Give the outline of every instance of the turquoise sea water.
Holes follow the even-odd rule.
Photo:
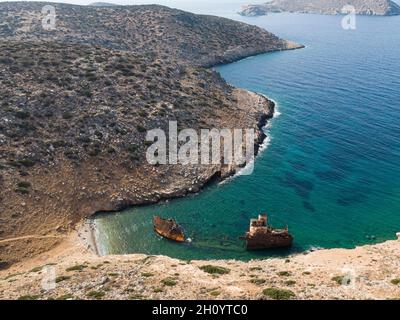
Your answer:
[[[244,259],[267,257],[276,254],[285,254],[289,251],[254,253],[246,252],[238,237],[248,228],[249,219],[261,212],[267,212],[273,225],[278,227],[288,225],[295,238],[294,251],[306,250],[312,247],[350,247],[392,239],[400,229],[400,48],[400,17],[357,17],[357,30],[345,31],[340,26],[341,17],[297,14],[277,14],[255,18],[240,17],[224,9],[225,16],[261,26],[284,38],[306,44],[306,49],[261,55],[216,68],[226,80],[236,86],[266,94],[277,102],[281,115],[272,121],[269,131],[270,145],[257,159],[254,175],[237,177],[221,185],[210,187],[198,195],[154,206],[133,208],[117,214],[99,216],[96,220],[96,232],[102,253],[123,253],[142,252],[152,254],[162,254],[187,259],[235,258]],[[194,240],[191,244],[179,245],[160,238],[152,232],[152,216],[156,214],[177,219],[184,227],[189,237]]]

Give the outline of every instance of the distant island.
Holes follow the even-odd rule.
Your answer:
[[[118,6],[120,5],[106,2],[93,2],[95,3],[91,3],[87,6],[102,7],[111,7]]]
[[[274,0],[265,4],[255,5],[247,5],[243,6],[239,14],[243,16],[261,16],[269,13],[290,12],[303,13],[322,14],[333,15],[344,14],[348,13],[343,9],[347,6],[354,6],[356,14],[363,15],[391,16],[400,14],[400,6],[390,0]]]

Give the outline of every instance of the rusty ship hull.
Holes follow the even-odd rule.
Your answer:
[[[185,236],[183,231],[181,227],[177,224],[175,220],[171,219],[164,219],[158,216],[154,216],[153,219],[154,231],[159,235],[167,239],[178,242],[184,242],[185,240]]]
[[[276,233],[273,231],[266,232],[259,232],[252,234],[246,235],[246,250],[259,250],[277,248],[284,248],[291,247],[293,243],[293,237],[289,234],[285,232],[280,232]]]
[[[289,233],[288,229],[275,229],[267,224],[267,215],[261,215],[256,219],[251,219],[250,226],[249,230],[243,238],[246,242],[246,250],[260,250],[278,248],[287,248],[292,246],[293,242],[293,236]]]

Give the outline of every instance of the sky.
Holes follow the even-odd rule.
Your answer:
[[[174,8],[190,11],[195,13],[212,14],[218,15],[218,13],[223,14],[225,11],[230,13],[240,9],[242,5],[253,3],[264,3],[270,0],[41,0],[44,2],[60,2],[81,5],[87,5],[94,2],[106,2],[124,5],[154,4],[159,4]],[[36,0],[24,0],[27,1],[38,1]],[[5,2],[5,0],[0,0],[0,2]]]
[[[210,5],[210,3],[226,5],[230,4],[234,5],[238,4],[239,6],[243,4],[254,3],[266,2],[267,1],[253,0],[255,1],[247,0],[212,0],[214,1],[204,0],[54,0],[45,2],[59,2],[75,4],[86,5],[95,2],[106,2],[125,5],[150,4],[160,4],[172,7],[183,6],[187,6],[191,4],[199,5],[203,3],[206,5]],[[4,0],[0,0],[0,2],[4,2]],[[32,0],[24,0],[27,1],[34,1]]]
[[[207,0],[52,0],[54,1],[49,0],[46,2],[61,2],[75,4],[86,5],[95,2],[106,2],[119,4],[126,5],[149,4],[160,4],[172,7],[181,7],[190,6],[191,4],[200,5],[203,3],[209,6],[211,3],[219,5],[240,5],[252,3],[264,3],[270,0],[211,0],[213,1]],[[26,1],[38,1],[36,0],[23,0]],[[395,0],[395,2],[400,3],[400,0]],[[0,2],[5,2],[4,0],[0,0]]]
[[[271,0],[41,0],[48,2],[60,2],[81,5],[87,5],[94,2],[106,2],[124,5],[153,4],[159,4],[171,7],[194,12],[197,13],[215,13],[222,12],[229,8],[229,11],[236,10],[235,7],[239,10],[241,6],[247,4],[252,3],[250,4],[264,3]],[[396,2],[400,4],[400,0],[393,0]],[[5,0],[0,0],[0,2],[5,2]],[[27,1],[36,1],[34,0],[24,0]]]

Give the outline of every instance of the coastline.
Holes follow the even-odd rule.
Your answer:
[[[107,174],[117,178],[106,186],[94,174],[101,168],[109,168],[107,162],[94,161],[82,163],[78,173],[71,165],[65,165],[61,163],[53,168],[36,168],[30,175],[31,184],[40,186],[53,185],[53,190],[43,190],[44,193],[55,192],[63,193],[66,185],[54,186],[53,177],[65,176],[65,181],[72,185],[67,187],[71,192],[68,196],[70,203],[70,207],[65,207],[53,214],[51,232],[40,231],[44,235],[49,234],[60,233],[64,236],[69,234],[84,219],[95,215],[101,212],[117,212],[132,206],[137,206],[153,204],[166,200],[184,197],[189,194],[197,193],[210,184],[224,180],[237,172],[228,166],[217,165],[206,168],[197,168],[193,166],[186,168],[157,168],[144,164],[132,172],[122,172],[117,167]],[[257,131],[256,154],[265,137],[261,129],[274,115],[274,103],[261,95],[228,85],[216,72],[217,81],[221,81],[225,85],[232,90],[231,95],[235,98],[234,113],[223,109],[217,111],[216,116],[218,128],[253,128]],[[27,246],[23,238],[13,243],[14,248],[18,248],[18,251],[8,251],[1,258],[6,261],[1,268],[7,268],[14,264],[31,258],[61,244],[60,238],[52,237],[40,238],[36,237]],[[169,174],[171,178],[178,175],[180,179],[175,179],[168,184],[161,185],[155,181],[144,184],[156,172]],[[79,197],[76,196],[76,186],[79,186]],[[135,176],[144,178],[133,181]],[[46,175],[42,174],[41,170],[46,170]],[[37,233],[33,228],[31,234]],[[71,209],[74,215],[71,217]],[[70,180],[71,174],[74,179]],[[89,186],[88,181],[92,181]]]
[[[130,206],[149,204],[198,192],[208,184],[231,175],[232,167],[217,165],[206,168],[196,165],[179,168],[173,165],[159,167],[151,165],[145,160],[143,143],[146,129],[157,128],[166,129],[168,119],[175,119],[188,128],[256,128],[256,122],[264,111],[261,98],[229,85],[215,72],[203,67],[236,61],[251,55],[298,48],[303,46],[282,39],[259,27],[220,17],[200,15],[156,5],[126,7],[128,10],[111,10],[86,6],[76,12],[75,6],[55,4],[62,28],[57,29],[57,42],[52,36],[46,37],[36,26],[37,19],[31,19],[32,15],[39,17],[43,3],[1,3],[1,11],[21,14],[21,19],[25,19],[28,32],[14,33],[16,26],[10,26],[11,32],[0,30],[3,37],[2,50],[17,52],[14,62],[22,68],[17,73],[7,66],[4,71],[26,92],[46,91],[46,99],[56,101],[58,114],[47,113],[58,118],[54,126],[48,126],[43,117],[15,118],[24,130],[36,126],[44,129],[35,132],[34,143],[26,143],[31,137],[25,134],[21,140],[13,141],[10,134],[7,141],[16,143],[5,143],[6,165],[2,170],[3,196],[1,200],[3,225],[1,232],[5,243],[0,253],[0,269],[6,269],[16,263],[27,260],[63,243],[61,238],[69,235],[82,220],[98,212],[115,212]],[[78,81],[70,81],[72,95],[65,94],[62,81],[51,81],[47,74],[68,74],[68,78],[75,79],[75,70],[88,69],[84,74],[85,91]],[[24,104],[24,111],[32,115],[42,108],[42,96],[28,96],[29,103]],[[45,61],[51,56],[57,61],[48,68],[41,64],[23,64],[26,59]],[[83,60],[77,59],[78,66],[71,62],[83,52],[89,57],[90,66]],[[135,23],[125,23],[127,15],[132,22],[139,18],[145,24],[144,29]],[[8,104],[14,105],[15,94],[5,95]],[[10,132],[16,133],[19,127],[8,124]],[[195,21],[198,27],[195,31],[187,21]],[[12,92],[15,88],[4,83],[3,88]],[[15,187],[18,179],[22,181],[21,191]],[[39,39],[32,51],[28,44]],[[89,11],[92,18],[91,23],[86,23]],[[121,63],[115,64],[116,56],[121,57]],[[78,119],[83,120],[79,126],[73,125]],[[49,146],[43,141],[52,136]],[[2,116],[8,114],[11,110],[2,110]],[[113,25],[113,29],[103,27],[109,24]],[[64,43],[68,43],[68,49],[65,53]],[[129,110],[135,104],[135,113]],[[88,108],[76,107],[88,104]],[[92,56],[103,56],[99,60]],[[41,75],[30,78],[30,74]],[[161,24],[163,31],[157,31]]]
[[[283,256],[247,261],[223,259],[188,261],[167,256],[136,253],[116,255],[107,255],[94,217],[99,213],[111,214],[130,207],[147,206],[201,192],[211,184],[228,182],[240,173],[223,166],[204,169],[193,166],[187,169],[171,168],[162,169],[148,165],[146,161],[138,161],[125,172],[125,167],[115,164],[124,157],[89,157],[75,166],[67,161],[56,162],[57,166],[36,166],[20,178],[31,183],[30,195],[22,195],[14,191],[18,175],[9,175],[3,198],[5,202],[1,219],[4,223],[0,232],[3,237],[0,241],[0,299],[59,300],[90,299],[200,299],[274,299],[262,292],[267,289],[282,290],[292,293],[288,299],[400,299],[400,232],[396,235],[399,239],[347,248],[316,248]],[[257,154],[265,152],[269,142],[268,128],[270,120],[279,116],[278,104],[267,96],[226,85],[218,97],[229,98],[228,109],[207,113],[204,118],[193,112],[191,116],[192,122],[211,128],[215,125],[258,129]],[[203,63],[210,68],[217,65],[231,63],[274,51],[301,49],[305,47],[297,44],[287,49],[282,42],[277,50],[261,51],[268,43],[264,41],[254,42],[245,37],[238,45],[229,48],[223,44],[216,50],[204,50],[209,53],[203,57],[193,54],[189,60],[190,64]],[[260,115],[262,102],[256,107],[238,103],[232,93],[242,93],[242,101],[270,101],[273,105],[271,118]],[[203,271],[201,267],[209,265],[224,268],[226,274],[213,274]],[[210,77],[206,84],[224,84],[226,80]],[[201,92],[200,98],[212,97],[211,90]],[[185,120],[185,114],[180,114],[179,121]],[[222,36],[214,38],[220,45]],[[197,43],[190,38],[185,44]],[[158,111],[158,106],[152,110],[151,116]],[[194,101],[198,95],[188,95]],[[215,121],[204,122],[205,117]],[[117,35],[124,42],[129,40]],[[48,288],[45,283],[55,284]],[[393,229],[392,220],[387,221]],[[153,128],[154,122],[146,128]],[[135,130],[135,123],[129,128]],[[17,199],[10,203],[9,199]]]
[[[84,233],[89,232],[89,239],[86,246],[93,248],[93,252],[101,256],[99,248],[100,244],[97,242],[95,220],[97,215],[101,214],[114,213],[122,211],[133,207],[142,206],[150,206],[158,203],[186,197],[192,193],[188,192],[188,193],[173,195],[172,196],[159,199],[153,202],[140,203],[131,205],[129,203],[125,206],[120,207],[117,211],[113,210],[109,211],[101,211],[95,212],[82,222],[82,226],[77,228]],[[274,101],[264,94],[252,92],[248,90],[236,88],[237,89],[252,95],[255,95],[263,99],[263,105],[267,106],[267,113],[262,113],[256,121],[258,130],[255,141],[255,153],[252,161],[255,162],[259,153],[268,148],[265,144],[268,138],[263,129],[266,128],[274,117],[276,110],[276,102]],[[241,168],[235,168],[228,170],[225,174],[221,174],[217,177],[213,177],[199,184],[194,187],[194,194],[198,193],[205,189],[211,185],[228,182],[236,176],[240,176],[249,164],[248,162]]]
[[[217,299],[272,299],[262,293],[267,288],[278,290],[288,290],[293,293],[292,299],[306,300],[313,299],[400,299],[400,286],[396,283],[400,276],[400,240],[391,240],[380,244],[360,246],[353,249],[325,249],[307,253],[299,253],[288,256],[286,259],[276,258],[244,262],[235,260],[201,260],[185,261],[164,256],[151,256],[143,254],[115,255],[99,257],[88,248],[78,233],[74,232],[58,247],[23,264],[15,265],[9,270],[0,270],[0,299],[16,299],[27,296],[37,299],[92,299],[89,294],[92,291],[100,292],[103,299],[173,299],[177,300],[194,299],[212,300]],[[43,290],[43,280],[47,275],[44,266],[51,266],[58,277],[63,277],[64,281],[59,281],[54,288]],[[226,269],[227,273],[222,275],[208,274],[200,269],[206,265],[218,266]],[[170,286],[162,285],[165,279],[172,279],[176,285]]]

